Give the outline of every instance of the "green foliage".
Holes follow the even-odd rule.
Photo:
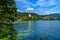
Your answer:
[[[0,0],[0,40],[15,40],[15,36],[16,36],[14,31],[14,27],[13,29],[11,21],[13,21],[17,20],[16,14],[17,16],[16,11],[16,6],[14,0]]]
[[[42,15],[39,15],[35,13],[31,13],[23,12],[25,13],[17,12],[18,17],[17,18],[21,20],[28,21],[39,20],[60,20],[60,17],[55,17]],[[29,17],[29,14],[31,14],[31,17]]]

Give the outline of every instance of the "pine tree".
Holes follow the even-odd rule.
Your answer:
[[[9,21],[14,21],[16,18],[16,13],[15,15],[16,11],[16,6],[14,0],[0,0],[0,40],[15,40],[15,36],[14,29],[12,26],[12,23]]]

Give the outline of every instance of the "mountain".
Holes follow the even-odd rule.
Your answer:
[[[31,14],[33,16],[44,17],[48,16],[47,17],[49,16],[54,17],[60,17],[60,13],[54,13],[47,15],[39,15],[36,13],[31,13],[24,12],[22,13],[18,12],[18,16],[20,13],[20,16],[29,16],[29,14]]]
[[[31,14],[33,16],[40,16],[36,13],[30,13],[25,12],[21,13],[19,12],[17,13],[21,15],[19,16],[29,16],[29,14]]]
[[[40,15],[45,17],[46,16],[56,17],[60,17],[60,13],[51,13],[53,14],[45,15]]]
[[[56,17],[60,17],[60,13],[54,13],[52,14],[47,15],[49,16]]]

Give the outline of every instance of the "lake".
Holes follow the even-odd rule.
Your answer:
[[[41,20],[37,21],[21,21],[16,23],[16,21],[13,26],[16,31],[17,36],[17,40],[60,40],[60,21],[55,20],[55,21],[44,20]]]

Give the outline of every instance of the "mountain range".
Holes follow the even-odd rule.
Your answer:
[[[60,13],[54,13],[47,15],[42,15],[45,16],[49,16],[56,17],[60,17]]]

